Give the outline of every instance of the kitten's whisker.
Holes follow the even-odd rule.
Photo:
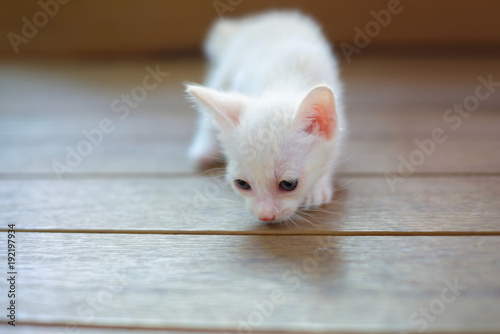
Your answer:
[[[322,222],[317,219],[311,215],[303,211],[298,211],[297,215],[304,221],[308,222],[310,225],[319,230],[319,227],[311,221],[305,217],[301,216],[301,214],[307,215],[308,216],[317,222],[321,224]]]
[[[346,186],[355,180],[353,177],[352,179],[351,179],[347,181],[343,184],[339,186],[335,186],[334,189],[336,191],[345,189]]]
[[[225,170],[225,167],[213,167],[215,168],[211,168],[200,173],[196,174],[196,176],[203,176],[205,174],[212,172],[223,170]],[[219,177],[221,176],[217,176],[215,177]]]
[[[310,215],[300,210],[296,213],[297,218],[301,220],[300,221],[308,223],[310,225],[316,229],[319,229],[317,225],[311,220],[301,215],[303,214],[307,215],[314,220],[315,220],[320,223],[322,223],[321,222],[317,220],[317,219]]]
[[[343,203],[347,200],[348,196],[347,195],[342,198],[336,199],[335,199],[329,202],[332,203]]]
[[[294,221],[292,217],[296,214],[292,215],[293,216],[288,219],[296,226],[296,227],[299,231],[300,232],[302,233],[303,230],[300,228],[299,224],[298,224]]]
[[[293,219],[292,221],[294,225],[301,234],[303,231],[298,223],[296,223]]]
[[[352,152],[350,155],[345,158],[341,160],[339,160],[335,163],[338,164],[342,163],[346,161],[347,161],[352,158],[359,153],[357,152]]]
[[[326,213],[336,215],[340,215],[340,213],[338,212],[327,210],[319,208],[311,208],[306,211],[317,212]]]
[[[211,204],[210,207],[215,208],[223,207],[228,208],[241,209],[241,207],[240,203],[233,202],[227,201],[218,201],[214,200]]]
[[[303,210],[299,210],[298,212],[297,210],[297,213],[300,217],[305,219],[305,217],[302,217],[301,214],[303,214],[321,223],[317,218]]]
[[[243,203],[240,201],[224,198],[215,198],[210,201],[222,201],[234,203],[241,204]]]
[[[221,218],[219,219],[223,220],[228,219],[232,219],[232,217],[238,217],[238,214],[239,216],[241,210],[236,209],[234,210],[230,212],[229,212]],[[241,221],[241,219],[238,220]]]

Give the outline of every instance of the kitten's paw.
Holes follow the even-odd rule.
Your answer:
[[[317,207],[322,205],[331,201],[333,197],[333,187],[331,182],[318,182],[311,190],[307,195],[304,201],[303,205],[305,209],[313,207]]]

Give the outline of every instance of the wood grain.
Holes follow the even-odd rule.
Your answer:
[[[256,303],[266,303],[276,290],[282,291],[283,298],[255,329],[274,330],[338,331],[361,328],[366,331],[386,330],[393,331],[422,329],[408,319],[421,307],[439,307],[435,299],[452,298],[454,302],[442,303],[445,310],[428,324],[428,330],[496,330],[499,325],[498,310],[500,263],[500,237],[377,237],[205,236],[56,234],[18,233],[18,270],[20,279],[18,283],[20,315],[24,321],[41,323],[111,325],[169,328],[235,330],[242,321],[258,311]],[[460,285],[456,298],[449,291],[442,294],[447,285],[446,281]]]
[[[310,212],[303,215],[304,221],[297,220],[298,228],[293,225],[275,225],[263,224],[250,215],[238,195],[228,188],[221,178],[194,177],[142,178],[133,179],[91,179],[58,181],[44,180],[0,180],[0,221],[15,221],[21,229],[101,230],[162,231],[237,232],[274,234],[279,233],[290,233],[295,234],[351,231],[355,232],[372,231],[386,232],[463,231],[476,232],[481,231],[500,232],[500,177],[446,177],[412,178],[395,185],[395,192],[391,191],[384,179],[377,177],[355,178],[340,178],[337,183],[338,190],[334,202],[321,208],[322,212]]]

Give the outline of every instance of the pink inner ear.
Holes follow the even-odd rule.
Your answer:
[[[309,118],[311,122],[307,128],[306,131],[310,133],[314,133],[315,132],[329,140],[332,138],[335,127],[335,119],[333,119],[328,110],[326,110],[324,106],[320,105],[313,105],[312,108],[316,113],[310,118]]]

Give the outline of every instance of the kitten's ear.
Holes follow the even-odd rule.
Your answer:
[[[202,106],[211,113],[220,129],[228,130],[234,128],[239,122],[240,117],[247,103],[247,98],[239,94],[223,93],[206,87],[193,85],[186,85],[186,91],[192,98],[195,102]]]
[[[299,127],[309,133],[318,135],[327,139],[331,139],[333,136],[337,127],[338,120],[335,105],[334,95],[331,89],[325,85],[321,85],[312,89],[303,100],[296,112],[295,119]]]

